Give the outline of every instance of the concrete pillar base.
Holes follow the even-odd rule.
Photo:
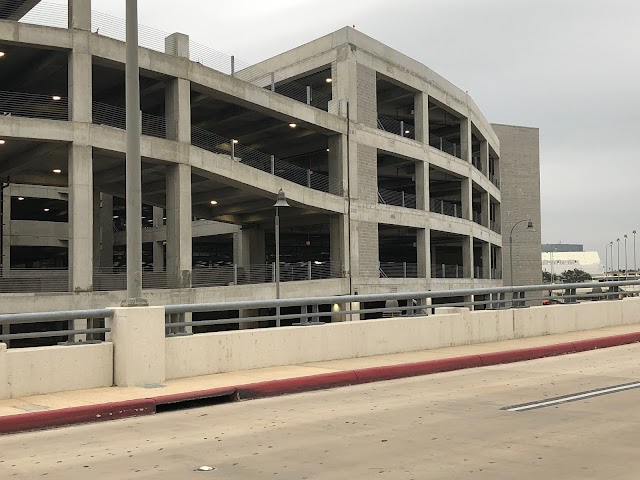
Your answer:
[[[114,386],[140,386],[163,383],[165,379],[165,311],[163,307],[136,307],[134,308],[115,308],[113,317],[107,320],[107,326],[111,328],[109,339],[114,343]]]

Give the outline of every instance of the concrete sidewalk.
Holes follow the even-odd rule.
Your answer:
[[[602,329],[431,350],[267,368],[172,380],[160,385],[130,388],[114,387],[72,391],[14,399],[0,400],[0,433],[5,433],[51,426],[104,420],[155,413],[155,406],[159,405],[218,396],[230,399],[245,399],[396,378],[511,362],[632,343],[640,341],[640,324]]]

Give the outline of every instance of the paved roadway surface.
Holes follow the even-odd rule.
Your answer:
[[[500,408],[639,381],[640,344],[597,351],[513,364],[259,400],[165,413],[148,417],[0,437],[0,479],[16,478],[79,479],[333,479],[510,479],[637,479],[640,475],[640,389],[633,389],[527,411],[511,412]],[[210,473],[193,471],[203,465],[215,467]]]

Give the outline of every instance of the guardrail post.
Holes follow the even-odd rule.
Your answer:
[[[231,76],[234,77],[235,75],[235,56],[231,56],[230,61],[231,59]]]
[[[274,92],[275,92],[275,72],[271,72],[271,91]]]
[[[459,267],[460,266],[456,265],[456,274],[455,278],[460,278],[459,275]]]
[[[272,262],[272,282],[275,282],[276,280],[276,263],[274,262]]]
[[[446,278],[446,274],[445,272],[446,268],[445,264],[443,264],[441,265],[442,269],[442,278]]]
[[[402,207],[405,207],[405,192],[403,191],[402,190],[401,195]]]
[[[311,86],[307,86],[306,89],[307,100],[306,101],[307,105],[311,105],[311,99],[312,101],[311,94]]]
[[[236,264],[234,264],[234,285],[238,285],[238,265]]]
[[[400,136],[404,137],[404,121],[400,121]]]
[[[407,278],[407,262],[403,262],[403,278]]]
[[[271,174],[274,175],[275,175],[275,156],[273,155],[271,155]]]
[[[439,139],[439,144],[440,144],[439,148],[442,152],[443,148],[443,139],[441,136]]]
[[[454,208],[454,215],[455,217],[459,216],[457,214],[457,204],[453,204]]]
[[[312,278],[312,262],[310,261],[308,261],[308,280],[311,280]]]
[[[233,139],[231,139],[230,142],[230,150],[231,160],[234,161],[235,159],[235,143]]]
[[[307,169],[307,187],[311,188],[311,170],[309,169]]]

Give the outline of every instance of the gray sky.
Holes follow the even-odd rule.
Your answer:
[[[640,180],[640,2],[625,0],[411,0],[396,2],[385,0],[316,1],[304,0],[237,0],[232,2],[211,0],[139,0],[140,24],[170,32],[179,31],[190,35],[192,40],[251,63],[259,61],[348,25],[355,25],[358,30],[422,62],[464,90],[468,91],[490,122],[540,127],[541,143],[542,242],[584,243],[587,250],[599,250],[603,263],[605,244],[635,229],[640,232],[639,204]],[[124,18],[125,0],[93,0],[93,9]],[[632,240],[629,241],[629,265],[633,265]],[[621,263],[624,267],[624,253],[621,249]]]

